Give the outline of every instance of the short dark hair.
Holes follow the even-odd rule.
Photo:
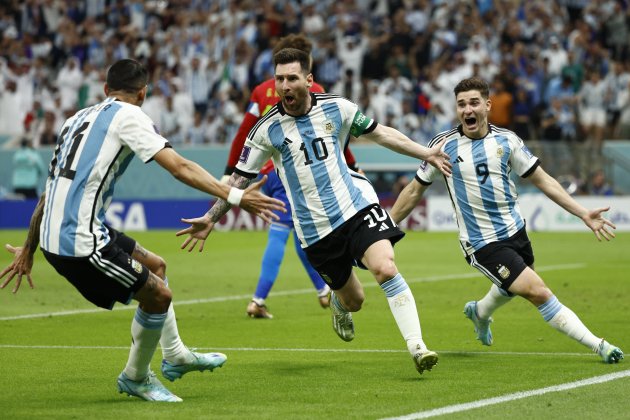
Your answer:
[[[274,68],[279,64],[287,64],[296,62],[300,63],[303,73],[308,74],[310,71],[310,55],[304,51],[294,48],[284,48],[276,53],[273,57]]]
[[[459,93],[468,91],[475,90],[479,91],[482,97],[486,99],[489,97],[489,87],[488,83],[484,80],[478,77],[470,77],[472,78],[463,79],[455,86],[454,91],[456,98]]]
[[[130,93],[134,93],[139,91],[147,85],[148,81],[148,70],[139,62],[132,59],[122,59],[113,64],[108,71],[106,81],[110,90],[115,91],[122,91]]]
[[[294,48],[305,52],[310,55],[312,51],[313,47],[312,43],[305,35],[301,34],[290,34],[280,39],[273,49],[272,56],[273,56],[281,50],[287,48]],[[311,70],[312,64],[312,59],[309,59],[309,71]]]

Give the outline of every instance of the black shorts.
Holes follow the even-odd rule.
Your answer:
[[[354,264],[364,268],[360,261],[364,253],[372,244],[384,239],[389,239],[393,245],[405,235],[393,221],[387,211],[378,204],[374,204],[361,210],[354,216],[325,237],[314,244],[304,249],[309,260],[313,266],[332,289],[337,290],[344,286],[350,276]]]
[[[480,271],[494,283],[499,287],[507,291],[516,278],[524,271],[526,267],[534,265],[534,257],[532,247],[525,228],[525,226],[514,235],[506,240],[490,243],[466,258],[469,264]]]
[[[58,273],[67,279],[87,300],[100,307],[111,310],[116,302],[128,304],[139,289],[143,287],[149,276],[149,270],[139,262],[133,259],[131,255],[135,247],[135,241],[129,237],[108,227],[111,239],[108,244],[88,257],[69,257],[61,256],[42,250],[45,257]]]

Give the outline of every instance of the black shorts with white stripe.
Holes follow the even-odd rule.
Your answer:
[[[534,265],[534,259],[533,250],[525,228],[524,227],[511,237],[505,240],[491,243],[485,246],[466,258],[466,259],[471,266],[477,269],[499,287],[507,291],[516,278],[524,271],[526,267]]]
[[[366,269],[360,261],[363,255],[371,245],[381,240],[389,240],[393,245],[406,235],[393,221],[387,211],[378,204],[373,204],[359,211],[359,212],[332,232],[314,244],[304,249],[309,261],[324,280],[334,291],[343,287],[349,279],[353,265]]]
[[[47,261],[54,267],[57,272],[68,280],[87,300],[100,307],[111,310],[116,302],[128,304],[139,289],[143,287],[149,276],[149,270],[139,262],[134,259],[113,239],[109,244],[87,257],[64,257],[42,250]]]

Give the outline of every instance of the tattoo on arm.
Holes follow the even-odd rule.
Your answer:
[[[157,289],[163,282],[161,279],[152,273],[149,273],[149,276],[145,284],[142,288],[143,290],[147,292],[151,292]]]
[[[145,258],[148,257],[148,251],[142,247],[139,243],[136,243],[135,246],[134,252],[139,254],[140,255]]]
[[[44,206],[45,200],[45,192],[41,196],[33,213],[30,222],[27,237],[23,246],[23,249],[28,251],[32,256],[37,249],[39,242],[40,226],[43,215]]]
[[[232,206],[225,200],[218,198],[214,205],[212,207],[207,213],[211,219],[213,223],[216,223]],[[229,185],[236,187],[240,189],[246,189],[253,180],[251,180],[235,173],[233,173],[229,181]]]

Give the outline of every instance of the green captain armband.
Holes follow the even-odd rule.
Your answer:
[[[357,137],[363,134],[366,130],[371,124],[372,120],[366,116],[360,111],[357,111],[354,117],[351,127],[350,132],[352,136]]]

